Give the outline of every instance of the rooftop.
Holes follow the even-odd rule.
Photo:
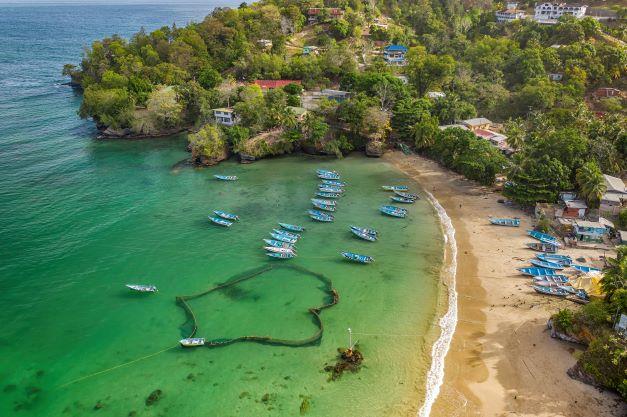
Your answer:
[[[267,89],[278,88],[283,87],[290,84],[301,84],[301,80],[255,80],[254,83],[255,84],[259,86],[263,89]]]
[[[565,201],[565,204],[567,208],[578,209],[587,209],[588,207],[585,201],[579,200],[571,200],[569,201]]]
[[[482,117],[478,117],[480,118],[473,118],[461,121],[463,123],[470,126],[477,126],[485,124],[492,124],[492,123],[489,119]]]
[[[212,110],[215,112],[233,113],[233,109],[231,108],[216,108]]]
[[[386,52],[407,52],[408,48],[406,46],[400,45],[388,45],[385,49]]]
[[[625,185],[622,179],[605,174],[604,173],[604,177],[608,192],[612,192],[625,193],[627,192],[625,186]]]
[[[584,220],[577,220],[574,222],[576,226],[580,227],[589,228],[605,228],[605,225],[600,222],[595,222]]]

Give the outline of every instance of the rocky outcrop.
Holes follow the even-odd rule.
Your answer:
[[[574,366],[567,370],[567,374],[570,378],[574,379],[597,388],[604,388],[599,384],[598,384],[594,378],[590,374],[586,373],[581,364],[578,361]]]
[[[367,143],[365,152],[367,156],[372,157],[381,157],[385,151],[385,143],[381,141],[376,141],[374,140]]]
[[[240,158],[240,162],[245,163],[249,163],[262,158],[270,156],[279,155],[292,152],[294,148],[294,145],[283,137],[284,129],[273,129],[259,134],[249,139],[238,147],[237,151],[238,151]]]

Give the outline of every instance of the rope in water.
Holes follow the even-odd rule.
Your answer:
[[[242,273],[235,276],[225,282],[198,293],[186,296],[177,296],[176,301],[184,309],[188,319],[183,325],[191,321],[191,330],[188,337],[190,338],[194,337],[198,329],[198,321],[188,301],[198,298],[216,291],[222,290],[259,276],[274,269],[291,269],[307,275],[313,276],[324,284],[324,290],[330,298],[326,303],[316,307],[312,307],[308,309],[314,322],[318,329],[314,334],[307,338],[301,339],[281,339],[268,336],[261,336],[251,335],[234,338],[228,338],[216,339],[205,341],[205,346],[210,347],[218,347],[240,342],[253,342],[272,345],[295,347],[305,346],[313,344],[319,341],[322,337],[324,326],[320,314],[322,310],[332,307],[339,302],[339,296],[330,279],[323,275],[299,266],[293,265],[268,265]]]

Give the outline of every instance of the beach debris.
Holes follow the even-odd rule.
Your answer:
[[[325,366],[324,370],[331,373],[330,380],[336,380],[340,378],[344,372],[350,372],[354,373],[360,370],[364,357],[356,345],[352,348],[338,348],[338,357],[335,365],[329,365]]]
[[[163,392],[159,389],[155,389],[157,390],[152,391],[148,397],[146,398],[145,403],[148,407],[160,400],[163,395]]]

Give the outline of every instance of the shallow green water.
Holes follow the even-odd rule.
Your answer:
[[[417,408],[422,395],[439,295],[437,274],[441,265],[442,239],[432,208],[423,200],[410,207],[407,220],[380,216],[376,207],[390,200],[379,185],[389,183],[413,184],[384,162],[355,155],[340,161],[296,156],[264,161],[244,166],[229,161],[213,168],[200,170],[174,165],[185,157],[182,138],[131,142],[92,142],[85,150],[88,162],[73,174],[46,183],[48,194],[37,192],[33,207],[45,204],[49,213],[40,224],[28,216],[28,208],[21,212],[28,227],[15,225],[11,246],[3,245],[11,259],[2,272],[12,279],[0,297],[3,328],[0,344],[1,377],[0,415],[99,415],[122,416],[134,410],[140,415],[225,416],[296,415],[304,398],[310,398],[309,416],[401,415]],[[321,344],[297,349],[245,343],[216,349],[170,349],[182,335],[185,316],[173,300],[176,295],[196,293],[241,272],[272,262],[263,255],[262,240],[279,220],[308,226],[298,246],[299,257],[288,262],[327,275],[340,293],[340,304],[322,312],[325,331]],[[191,302],[200,322],[199,335],[214,338],[253,334],[290,338],[305,338],[317,330],[306,310],[326,300],[318,281],[290,270],[278,270],[240,285],[237,290],[212,294]],[[312,223],[305,214],[318,182],[313,171],[318,167],[337,169],[349,184],[346,196],[339,200],[335,224]],[[322,368],[333,361],[337,347],[347,345],[347,327],[353,328],[367,361],[360,373],[347,375],[331,383]],[[206,217],[213,208],[238,213],[242,220],[228,230],[209,224]],[[373,227],[382,234],[378,243],[359,241],[347,231],[349,223]],[[374,256],[376,263],[366,266],[345,263],[338,255],[342,249]],[[123,286],[126,282],[153,283],[161,292],[144,297],[128,293]],[[238,175],[240,180],[229,184],[211,179],[216,172]],[[155,405],[145,406],[145,398],[156,388],[165,394]],[[104,408],[93,410],[99,401]]]

